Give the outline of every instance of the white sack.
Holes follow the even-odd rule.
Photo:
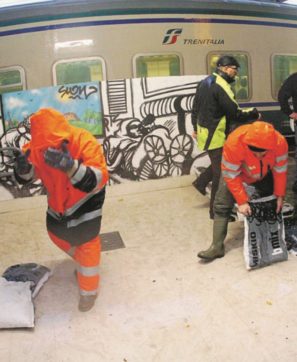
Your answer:
[[[30,328],[34,327],[34,306],[32,300],[32,295],[30,287],[32,283],[28,282],[14,282],[8,281],[4,278],[0,277],[0,328]]]

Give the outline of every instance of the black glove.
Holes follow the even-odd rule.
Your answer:
[[[261,116],[257,109],[255,108],[253,108],[250,112],[250,116],[252,120],[257,120],[257,119],[261,118]]]
[[[49,147],[44,153],[44,159],[46,163],[50,166],[54,168],[59,169],[64,172],[71,170],[74,164],[74,161],[69,152],[67,148],[67,141],[63,141],[61,145],[61,149],[57,149]]]
[[[15,172],[19,175],[23,175],[27,174],[31,171],[32,165],[29,161],[28,163],[28,158],[30,154],[30,149],[29,149],[24,153],[21,152],[16,158],[15,161]]]

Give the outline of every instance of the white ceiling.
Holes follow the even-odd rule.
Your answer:
[[[41,2],[52,1],[50,0],[1,0],[0,3],[0,8],[3,7],[5,7],[19,5],[29,4]]]

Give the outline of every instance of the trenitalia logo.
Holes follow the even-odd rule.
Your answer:
[[[167,31],[162,43],[164,45],[166,45],[175,44],[179,35],[182,33],[182,29],[178,28],[180,29],[171,29]]]

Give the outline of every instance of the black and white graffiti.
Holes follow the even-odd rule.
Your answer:
[[[28,119],[26,119],[16,127],[10,129],[0,136],[0,199],[6,199],[31,196],[43,194],[45,193],[42,183],[38,180],[25,185],[19,185],[15,178],[13,169],[15,157],[18,155],[23,145],[30,140],[30,128]]]
[[[196,146],[196,141],[192,137],[191,113],[194,96],[198,81],[203,77],[163,77],[161,78],[145,78],[107,82],[102,88],[102,94],[106,94],[106,102],[103,107],[105,116],[105,138],[103,142],[106,158],[111,178],[116,184],[131,180],[137,181],[184,175],[192,173],[196,167],[205,166],[208,162],[207,154],[199,152]]]
[[[100,83],[102,102],[101,107],[104,121],[103,126],[104,137],[97,140],[103,145],[110,176],[111,184],[162,178],[185,175],[195,173],[195,170],[208,165],[209,161],[207,155],[198,150],[196,142],[192,137],[191,113],[195,91],[198,83],[205,76],[185,76],[183,77],[168,77],[125,79],[114,81],[105,81]],[[45,193],[39,180],[27,186],[19,185],[14,178],[13,169],[14,158],[23,145],[30,139],[30,129],[28,119],[0,136],[0,197],[5,191],[9,193],[10,198],[31,196]]]

